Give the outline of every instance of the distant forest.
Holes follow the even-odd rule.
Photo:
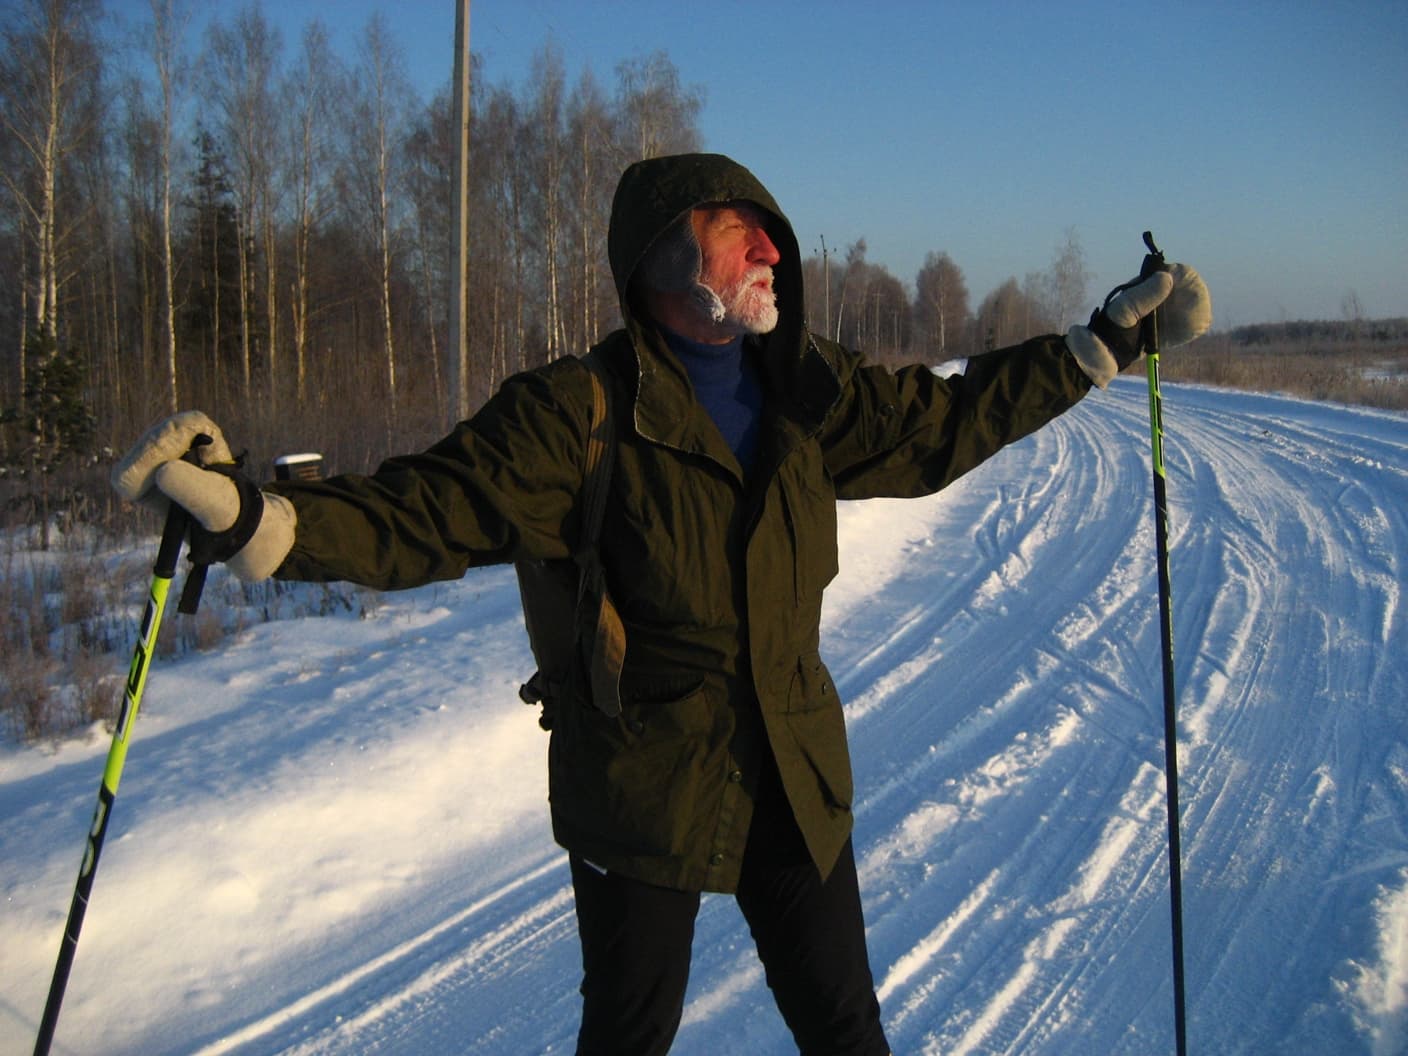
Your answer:
[[[368,20],[352,54],[336,54],[325,26],[312,21],[297,40],[284,40],[256,7],[224,8],[198,40],[190,31],[193,0],[153,0],[140,24],[121,25],[100,0],[11,0],[0,49],[0,426],[0,493],[13,517],[103,517],[113,506],[101,482],[105,463],[148,423],[176,408],[205,408],[259,461],[288,450],[320,449],[332,470],[365,470],[385,451],[425,445],[449,425],[446,371],[450,293],[453,115],[449,83],[429,101],[417,96],[384,15]],[[471,405],[477,405],[510,373],[584,350],[619,322],[606,259],[606,226],[616,177],[634,159],[699,148],[704,90],[684,84],[666,52],[640,55],[568,82],[562,51],[545,44],[522,84],[494,85],[472,76],[469,317]],[[885,360],[949,361],[1069,325],[1089,304],[1084,254],[1071,230],[1044,268],[1008,280],[973,304],[959,263],[937,249],[904,281],[868,258],[865,240],[807,257],[808,324]]]
[[[1340,320],[1307,320],[1239,326],[1228,330],[1227,337],[1236,346],[1288,346],[1317,347],[1328,353],[1346,345],[1388,345],[1408,346],[1408,318],[1368,319],[1354,317]]]

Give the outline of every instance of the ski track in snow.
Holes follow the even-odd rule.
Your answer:
[[[543,737],[514,694],[529,667],[512,574],[501,569],[385,600],[371,619],[333,618],[255,627],[227,650],[154,668],[59,1026],[55,1051],[136,1054],[570,1053],[574,1047],[579,969],[568,870],[547,829]],[[1123,379],[931,500],[842,504],[842,574],[829,594],[822,648],[847,705],[857,783],[857,850],[876,982],[894,1051],[931,1054],[1165,1054],[1173,1048],[1161,673],[1143,384]],[[1402,657],[1408,498],[1408,417],[1170,385],[1165,406],[1179,710],[1189,1048],[1222,1054],[1400,1054],[1408,1043],[1408,664]],[[28,1051],[40,1013],[108,739],[98,734],[60,747],[0,753],[0,880],[7,936],[0,950],[0,1051]],[[699,917],[689,1003],[675,1052],[793,1052],[732,899],[707,896]]]

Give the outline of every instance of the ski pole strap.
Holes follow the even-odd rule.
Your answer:
[[[1156,272],[1169,270],[1162,252],[1155,245],[1151,231],[1144,231],[1143,240],[1149,251],[1143,259],[1139,275],[1134,279],[1116,286],[1108,292],[1101,309],[1107,309],[1116,296],[1144,281]]]
[[[233,526],[220,532],[210,532],[192,518],[190,526],[190,544],[188,556],[192,566],[178,605],[178,612],[188,615],[197,612],[209,565],[227,561],[246,546],[257,530],[263,512],[264,502],[261,490],[242,470],[245,457],[242,453],[235,462],[201,467],[207,471],[225,476],[235,485],[239,498],[239,511]]]

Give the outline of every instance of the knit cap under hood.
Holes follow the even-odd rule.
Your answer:
[[[620,179],[613,201],[608,237],[608,255],[624,319],[631,321],[639,314],[630,301],[630,280],[650,244],[689,210],[705,204],[738,201],[750,202],[769,214],[768,233],[782,258],[774,269],[774,288],[777,293],[780,318],[779,331],[796,335],[800,330],[803,306],[800,255],[793,230],[770,193],[749,170],[726,156],[715,154],[685,154],[648,159],[629,166]]]

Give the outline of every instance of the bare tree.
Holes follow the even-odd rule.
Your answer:
[[[66,277],[62,257],[67,235],[78,229],[82,208],[75,202],[67,217],[61,211],[63,168],[95,131],[101,71],[95,37],[97,7],[93,0],[23,0],[6,21],[0,58],[0,123],[17,167],[5,166],[2,176],[22,216],[20,228],[33,269],[25,292],[36,328],[51,347],[58,347],[60,289]],[[25,331],[21,330],[20,377],[23,392]]]
[[[1020,301],[1021,317],[1015,323],[1015,332],[1028,336],[1054,330],[1056,326],[1051,272],[1030,271],[1025,275],[1020,288],[1023,297]]]
[[[925,349],[939,363],[951,357],[951,344],[966,330],[969,314],[967,289],[962,272],[947,253],[929,252],[916,278],[916,320]]]
[[[367,22],[360,41],[357,67],[350,82],[344,179],[353,192],[352,206],[359,215],[354,220],[370,229],[374,249],[387,402],[387,429],[392,431],[396,420],[399,383],[393,312],[393,268],[400,236],[401,174],[397,167],[399,137],[403,136],[410,94],[402,59],[383,15],[376,13]]]
[[[98,139],[97,149],[85,152],[83,195],[88,203],[92,222],[85,225],[90,246],[82,272],[88,300],[79,313],[83,333],[74,340],[84,352],[86,380],[96,415],[105,413],[110,422],[126,396],[138,387],[125,376],[129,368],[122,355],[126,268],[121,221],[123,177],[120,166],[118,119],[105,123],[112,131]]]
[[[212,23],[209,33],[208,52],[213,68],[211,95],[219,116],[219,129],[232,165],[239,222],[241,364],[245,393],[252,392],[254,347],[260,335],[253,308],[258,277],[254,249],[257,241],[263,243],[265,304],[263,336],[272,378],[277,366],[277,322],[276,257],[274,238],[274,163],[278,156],[278,103],[275,88],[281,38],[256,5],[242,9],[231,24]]]
[[[157,344],[160,327],[161,305],[159,263],[159,203],[156,198],[160,185],[159,160],[159,124],[151,108],[150,92],[140,79],[134,76],[124,84],[122,119],[119,124],[118,164],[123,176],[121,183],[122,220],[128,245],[127,278],[129,297],[123,325],[129,350],[122,369],[110,369],[111,382],[116,389],[125,388],[125,377],[136,376],[144,387],[155,390],[158,384],[151,370],[158,356]],[[161,404],[140,408],[150,413],[167,404],[163,397]],[[115,358],[116,349],[109,349],[109,358]]]
[[[847,319],[848,305],[854,310],[856,305],[851,302],[863,303],[866,291],[867,265],[865,258],[867,250],[866,240],[862,238],[847,247],[844,267],[839,278],[839,290],[836,299],[837,309],[835,329],[833,339],[842,341],[843,327],[849,323]]]
[[[619,153],[611,138],[612,124],[609,106],[595,78],[587,70],[580,78],[569,100],[567,122],[573,162],[568,175],[574,212],[573,275],[573,323],[568,333],[569,348],[584,349],[598,338],[604,314],[608,313],[615,296],[602,253],[605,242],[614,183],[619,171]]]
[[[565,343],[561,304],[561,286],[559,272],[561,262],[566,134],[564,123],[565,66],[560,50],[550,45],[538,52],[533,61],[532,146],[537,212],[535,219],[539,234],[543,283],[547,358],[552,361],[563,354]]]
[[[414,122],[405,143],[407,199],[411,216],[410,255],[419,280],[435,405],[438,409],[446,406],[442,386],[439,334],[443,322],[450,330],[450,317],[456,306],[455,285],[454,242],[457,237],[453,156],[457,134],[454,103],[449,93],[440,91]],[[458,368],[453,351],[449,359],[451,378]],[[459,404],[452,391],[452,406]]]
[[[469,312],[470,138],[472,119],[472,87],[473,61],[470,46],[470,0],[456,0],[456,13],[451,101],[453,128],[451,170],[451,222],[452,240],[449,310],[449,422],[454,423],[469,415]]]
[[[893,363],[898,362],[910,342],[911,306],[903,283],[883,265],[870,265],[863,346],[873,350],[878,359]]]
[[[1058,332],[1063,332],[1072,324],[1081,320],[1086,308],[1087,292],[1091,274],[1086,265],[1084,252],[1075,227],[1065,230],[1063,241],[1057,246],[1046,278],[1045,305],[1048,325]]]
[[[1019,286],[1015,278],[1010,278],[984,298],[977,314],[976,338],[977,346],[973,352],[979,353],[1015,344],[1033,335],[1035,328],[1032,321],[1040,315],[1040,309],[1034,305],[1032,297]]]
[[[332,209],[327,170],[330,163],[332,147],[329,136],[333,115],[332,97],[343,77],[331,51],[326,28],[316,20],[305,27],[299,57],[285,79],[282,92],[288,120],[285,127],[292,161],[287,170],[292,208],[294,273],[292,280],[291,311],[296,395],[301,406],[307,395],[309,323],[311,310],[312,237],[317,227]]]
[[[616,68],[618,85],[617,104],[622,143],[626,146],[628,160],[637,160],[699,149],[697,119],[704,102],[704,91],[699,87],[683,88],[680,83],[678,71],[665,52],[657,51],[646,56],[621,62]]]
[[[496,88],[477,106],[472,128],[477,178],[471,186],[473,217],[470,234],[473,258],[480,263],[471,276],[474,300],[483,307],[477,321],[482,338],[476,343],[474,389],[475,401],[484,399],[507,373],[524,365],[527,272],[526,227],[528,183],[524,166],[517,162],[525,121],[515,96],[508,88]]]
[[[174,413],[180,409],[175,312],[174,267],[172,244],[172,149],[177,91],[184,75],[179,48],[188,17],[178,0],[150,0],[153,21],[149,40],[150,54],[156,71],[159,96],[159,133],[158,148],[160,191],[159,222],[163,299],[164,361],[169,410]]]

